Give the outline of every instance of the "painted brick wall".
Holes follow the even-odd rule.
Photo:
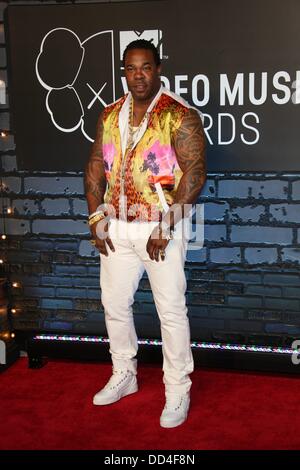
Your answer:
[[[283,173],[253,174],[209,174],[208,180],[199,202],[205,202],[205,242],[203,250],[189,251],[186,272],[188,283],[187,298],[193,339],[276,344],[287,344],[300,334],[300,278],[299,271],[300,249],[300,174],[286,174],[283,167]],[[83,175],[79,173],[38,173],[17,171],[14,138],[12,134],[0,139],[1,164],[5,191],[4,206],[13,207],[13,214],[5,218],[8,239],[1,242],[1,249],[6,258],[12,281],[20,281],[20,287],[13,288],[14,324],[16,329],[56,330],[61,332],[105,334],[104,316],[100,301],[99,280],[99,257],[88,241],[89,233],[86,221],[87,208],[83,192]],[[144,276],[137,292],[134,307],[137,331],[142,336],[159,337],[159,325],[148,280]],[[2,22],[0,25],[0,78],[7,82],[5,39]],[[9,104],[0,106],[0,129],[9,131]],[[0,2],[0,22],[7,2]]]

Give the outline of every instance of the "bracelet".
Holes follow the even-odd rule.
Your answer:
[[[100,210],[98,210],[94,212],[88,216],[88,218],[89,220],[93,218],[94,216],[98,215],[102,215],[106,216],[105,215],[104,211]]]
[[[90,226],[91,226],[95,223],[100,221],[106,218],[105,214],[99,214],[92,217],[92,218],[88,220],[89,227]]]

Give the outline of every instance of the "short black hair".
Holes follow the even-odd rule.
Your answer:
[[[153,54],[154,60],[157,67],[161,64],[161,60],[157,49],[152,42],[149,41],[144,39],[138,39],[128,44],[124,51],[123,56],[123,66],[125,66],[125,61],[126,55],[129,50],[138,49],[144,49],[151,50]]]

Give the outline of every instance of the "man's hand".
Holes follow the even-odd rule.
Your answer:
[[[156,260],[158,263],[160,256],[161,252],[163,253],[169,242],[169,240],[164,238],[163,237],[159,226],[155,227],[150,236],[147,243],[146,249],[149,255],[152,260]],[[164,256],[161,256],[161,259],[164,260]]]
[[[111,250],[111,251],[115,251],[114,245],[113,244],[109,236],[109,221],[108,223],[106,219],[104,219],[99,222],[94,224],[90,227],[92,237],[95,242],[95,245],[101,254],[108,256],[108,255],[107,244]]]

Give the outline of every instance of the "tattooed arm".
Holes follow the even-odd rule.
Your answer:
[[[104,203],[104,196],[106,189],[106,180],[102,150],[103,128],[103,115],[101,113],[97,123],[96,137],[90,153],[89,159],[86,165],[84,178],[85,192],[88,204],[89,214],[90,214],[96,211],[98,207]],[[94,223],[90,228],[92,237],[96,242],[96,246],[100,253],[108,256],[108,253],[106,243],[114,252],[114,248],[111,240],[108,235],[108,224],[106,218],[98,223]]]
[[[175,198],[174,203],[169,210],[164,216],[162,221],[165,227],[173,228],[180,219],[185,216],[184,206],[194,204],[202,189],[206,180],[205,138],[201,120],[196,110],[190,109],[184,117],[181,125],[174,138],[174,145],[179,166],[183,174],[179,183]],[[151,259],[159,261],[159,251],[164,249],[168,245],[168,240],[164,239],[160,232],[159,228],[155,228],[147,244],[147,250]]]
[[[206,180],[205,138],[202,123],[199,115],[194,109],[190,109],[183,119],[182,124],[175,136],[174,143],[178,164],[183,173],[182,177],[179,184],[175,198],[174,203],[182,206],[185,204],[194,204],[196,201]]]
[[[106,187],[106,179],[105,175],[102,148],[103,126],[103,118],[101,113],[97,123],[96,135],[94,143],[92,147],[89,159],[86,165],[84,181],[86,197],[90,214],[97,210],[99,205],[103,204]]]

